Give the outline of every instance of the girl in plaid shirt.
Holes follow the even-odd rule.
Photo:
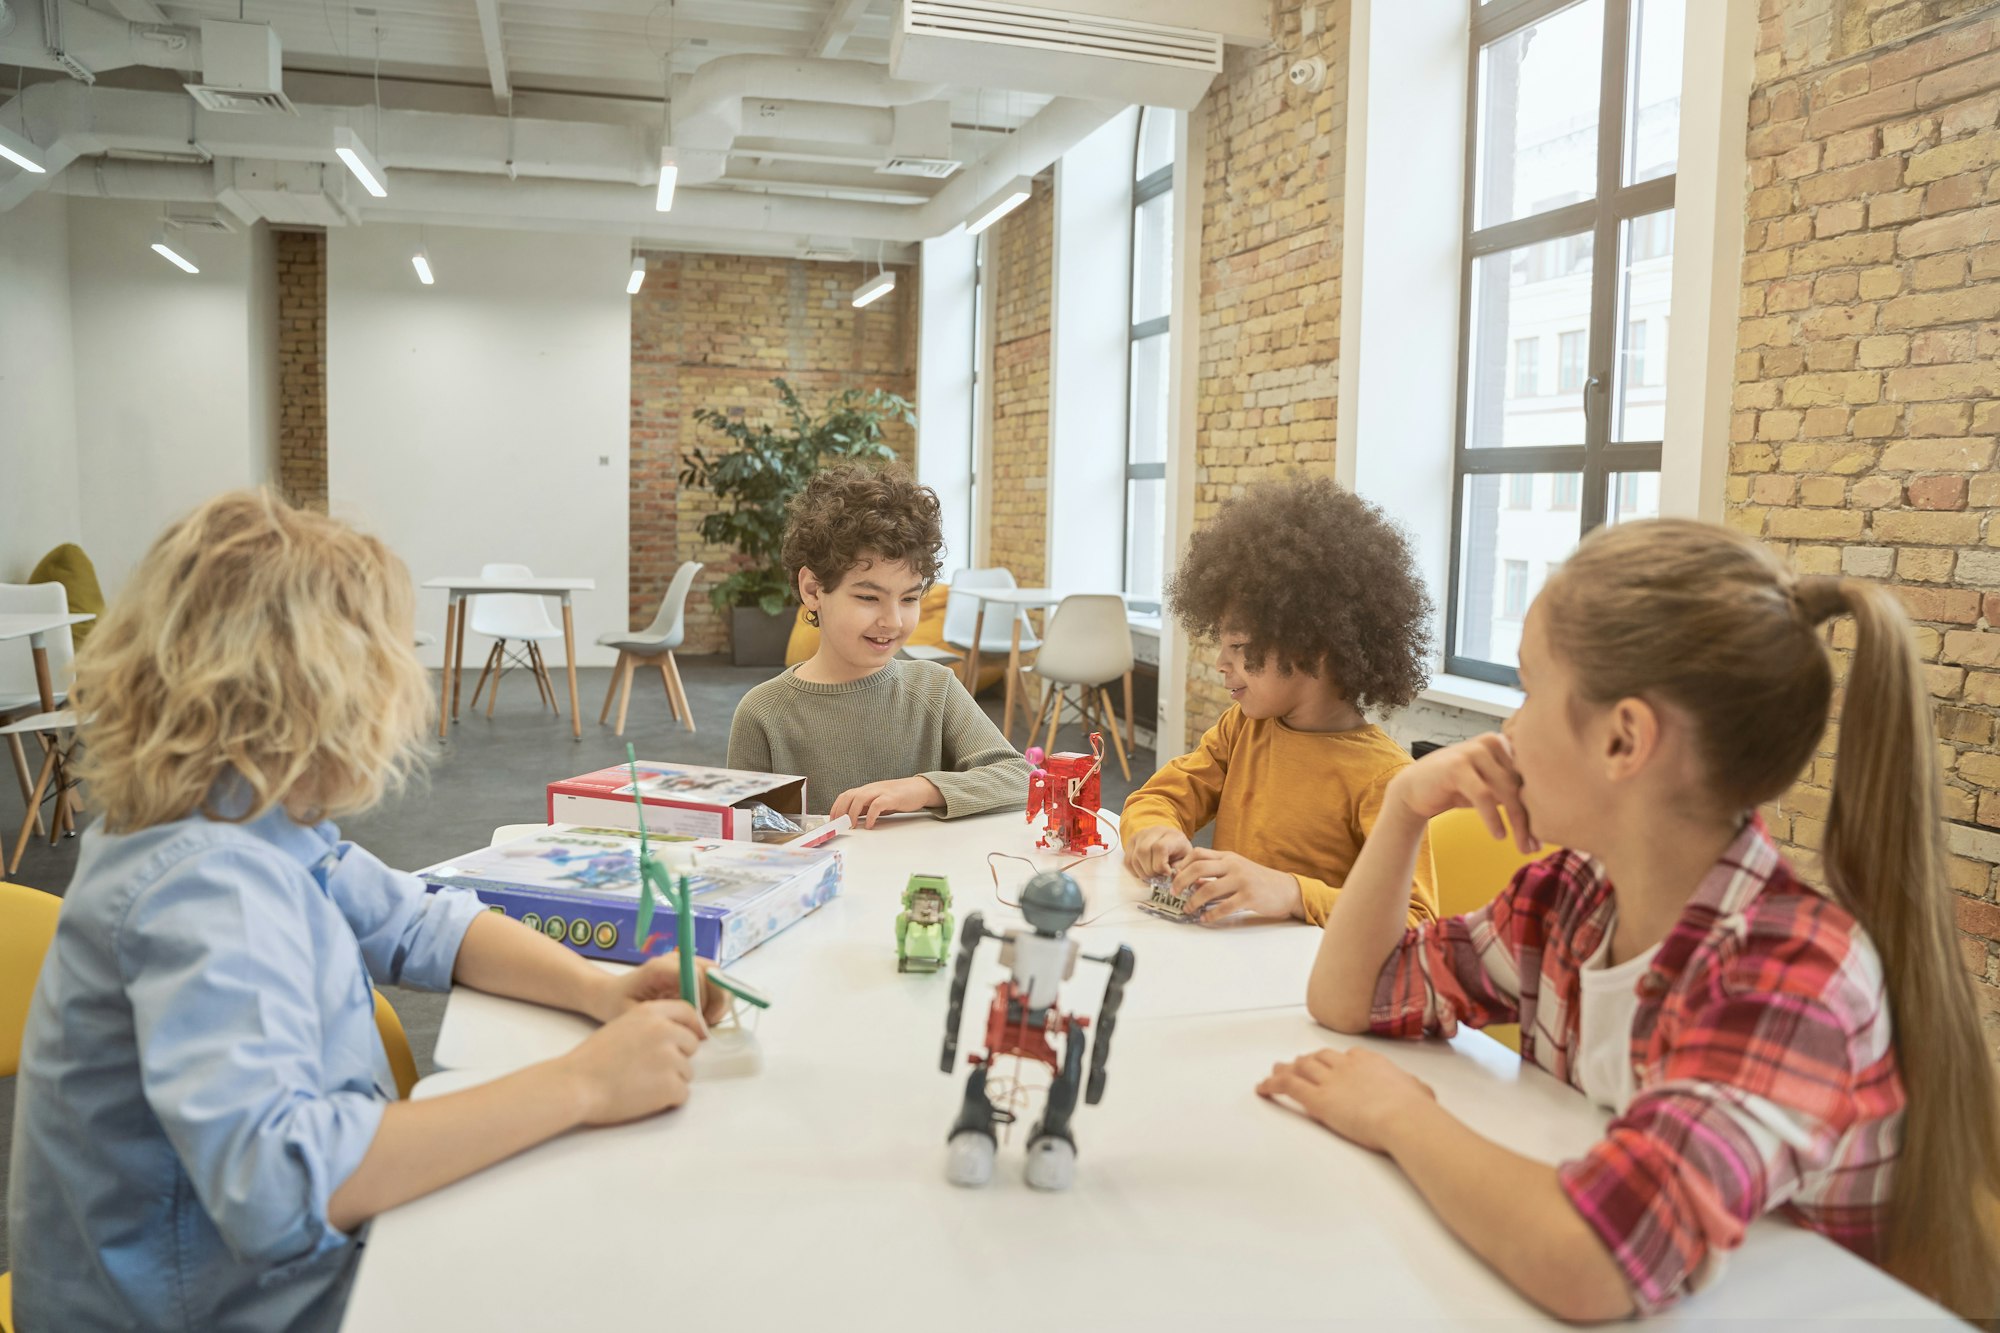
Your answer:
[[[1929,693],[1900,607],[1883,588],[1837,577],[1795,577],[1755,542],[1704,524],[1660,520],[1598,530],[1550,580],[1529,614],[1519,655],[1524,702],[1503,730],[1437,753],[1402,771],[1328,921],[1307,997],[1314,1018],[1338,1031],[1407,1037],[1451,1034],[1460,1023],[1520,1022],[1523,1054],[1614,1113],[1605,1138],[1580,1159],[1551,1168],[1483,1138],[1438,1106],[1423,1085],[1371,1050],[1318,1051],[1274,1069],[1259,1091],[1396,1160],[1449,1226],[1530,1299],[1565,1319],[1596,1320],[1657,1311],[1714,1277],[1750,1222],[1773,1209],[1836,1240],[1968,1318],[1994,1315],[2000,1287],[1992,1222],[2000,1195],[2000,1103],[1959,952],[1943,861]],[[1468,915],[1405,928],[1411,871],[1428,818],[1455,807],[1475,808],[1497,837],[1568,847],[1524,868],[1492,904]],[[1753,810],[1788,789],[1823,741],[1835,677],[1818,625],[1843,614],[1856,620],[1824,847],[1825,893],[1795,878]]]

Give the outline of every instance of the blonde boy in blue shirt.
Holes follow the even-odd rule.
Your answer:
[[[14,1265],[13,1311],[18,1329],[331,1330],[338,1326],[368,1219],[577,1125],[628,1120],[682,1103],[704,1018],[677,998],[677,959],[658,959],[617,979],[464,893],[435,893],[340,837],[329,817],[366,810],[413,768],[425,733],[426,674],[411,652],[411,581],[382,543],[260,492],[214,499],[159,539],[80,657],[74,695],[87,741],[83,771],[102,819],[89,830],[29,1012],[18,1084],[8,1203]],[[587,1014],[605,1025],[571,1053],[463,1093],[400,1103],[373,1020],[373,983],[444,989],[454,982]]]

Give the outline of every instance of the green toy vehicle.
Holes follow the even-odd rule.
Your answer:
[[[899,972],[935,972],[943,966],[950,948],[954,924],[951,912],[951,893],[945,876],[917,874],[910,877],[903,894],[903,909],[896,921]]]

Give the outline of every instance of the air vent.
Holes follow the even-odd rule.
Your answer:
[[[940,179],[946,178],[961,167],[962,163],[948,159],[909,157],[893,157],[875,169],[880,174],[885,174]]]
[[[892,41],[890,69],[899,78],[983,86],[1004,86],[1027,92],[1106,99],[1183,109],[1193,107],[1222,68],[1223,42],[1218,33],[1148,23],[1121,17],[984,0],[905,0]]]
[[[237,228],[227,216],[218,212],[186,213],[169,211],[164,218],[169,226],[186,232],[203,233],[234,233]]]
[[[261,114],[277,113],[296,114],[296,110],[282,91],[245,93],[198,84],[185,84],[185,88],[202,107],[209,110],[228,113]]]

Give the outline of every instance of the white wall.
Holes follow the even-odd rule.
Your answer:
[[[271,292],[268,276],[252,276],[269,263],[269,240],[261,227],[252,232],[176,236],[177,247],[202,270],[190,276],[149,249],[160,206],[136,201],[69,199],[69,280],[74,348],[75,415],[82,540],[108,595],[113,595],[164,526],[219,491],[268,482],[275,453],[275,418],[265,377],[275,365],[275,317],[253,309],[257,294]]]
[[[23,582],[42,555],[57,544],[81,540],[76,439],[66,197],[44,191],[0,215],[0,582]]]
[[[628,243],[622,238],[378,225],[329,232],[327,333],[328,463],[330,511],[383,538],[404,558],[417,584],[440,575],[475,574],[485,562],[526,563],[539,575],[595,578],[595,591],[576,595],[575,610],[580,663],[610,664],[614,654],[593,646],[599,633],[627,630],[630,315]],[[418,623],[442,640],[444,595],[421,592]],[[420,242],[426,246],[437,285],[421,287],[409,262]],[[466,653],[476,663],[487,645],[474,639]],[[425,651],[432,665],[441,660],[442,643]],[[560,659],[560,643],[545,647],[553,664]]]

